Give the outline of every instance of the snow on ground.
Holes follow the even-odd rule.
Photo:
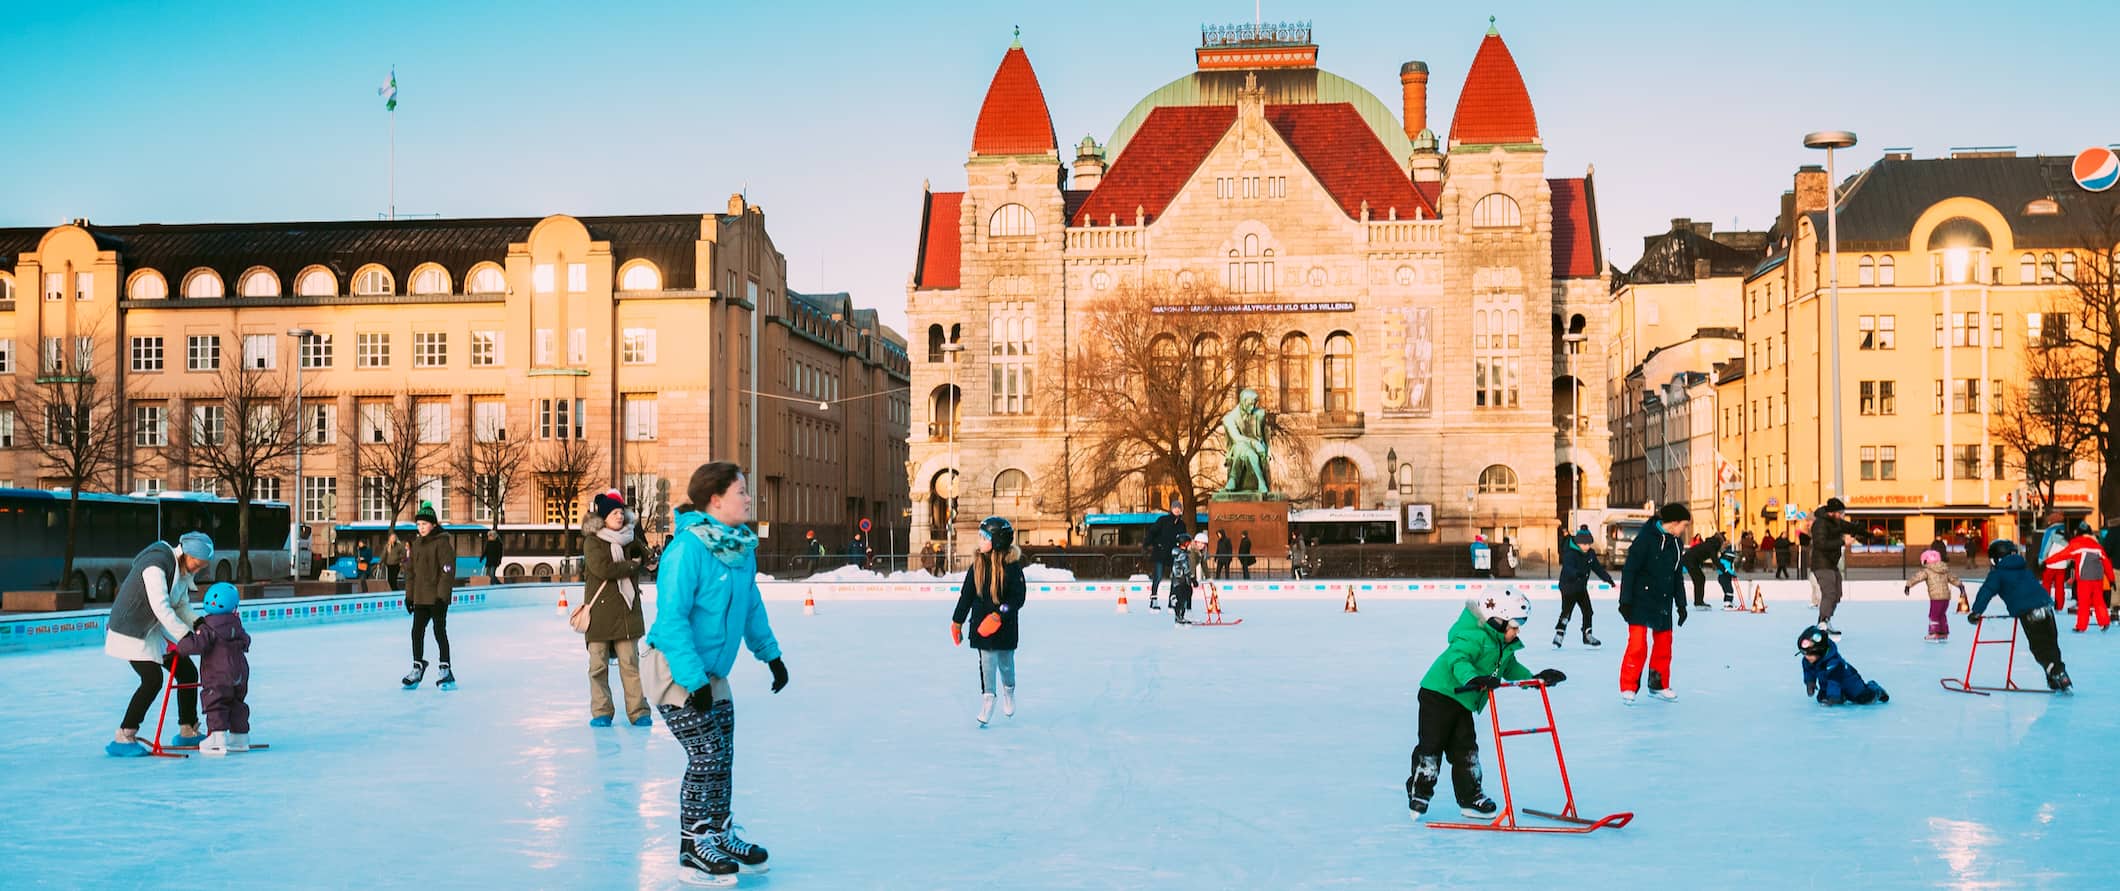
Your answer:
[[[1553,700],[1582,811],[1634,810],[1632,826],[1578,837],[1436,831],[1408,822],[1403,800],[1419,676],[1440,648],[1456,603],[1377,600],[1350,616],[1325,601],[1226,602],[1242,627],[1174,629],[1163,612],[1115,615],[1101,602],[1050,602],[1026,608],[1018,716],[978,731],[975,657],[947,644],[947,603],[849,602],[808,618],[792,603],[769,604],[793,679],[782,695],[768,695],[765,669],[746,657],[737,670],[736,813],[752,838],[773,850],[773,872],[741,886],[778,889],[1614,887],[2102,887],[2120,860],[2110,841],[2115,801],[2108,756],[2120,742],[2120,709],[2112,708],[2120,634],[2062,635],[2081,694],[1967,696],[1941,691],[1935,679],[1962,672],[1971,631],[1959,622],[1949,647],[1922,643],[1923,601],[1844,606],[1848,658],[1894,694],[1886,706],[1825,709],[1803,697],[1793,644],[1803,613],[1698,614],[1677,635],[1676,702],[1622,707],[1614,691],[1622,628],[1607,600],[1598,605],[1604,650],[1547,649],[1550,604],[1539,603],[1524,661],[1570,673]],[[134,677],[124,665],[90,648],[0,656],[0,795],[9,815],[0,845],[10,887],[159,888],[204,881],[218,888],[675,888],[676,801],[682,754],[663,728],[588,728],[580,640],[547,608],[466,611],[451,621],[460,690],[401,692],[395,682],[407,662],[404,622],[372,621],[264,632],[254,644],[254,737],[273,750],[219,760],[112,760],[101,753]],[[1527,736],[1510,745],[1520,803],[1558,804],[1545,739]],[[1535,697],[1504,700],[1507,724],[1535,721]],[[1480,745],[1490,792],[1499,793],[1496,755],[1484,728]]]
[[[924,570],[898,571],[882,573],[849,565],[844,565],[808,576],[801,582],[902,583],[918,583],[962,580],[962,574],[951,574],[939,577]],[[1070,570],[1050,567],[1041,563],[1032,563],[1025,566],[1025,577],[1028,582],[1072,582],[1077,579]],[[770,577],[760,573],[760,581],[771,581]]]

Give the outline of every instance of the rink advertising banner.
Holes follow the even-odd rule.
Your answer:
[[[1165,304],[1151,307],[1151,312],[1158,314],[1247,314],[1260,313],[1269,314],[1335,312],[1353,312],[1356,308],[1355,302],[1347,301],[1332,302],[1239,303],[1215,304]]]

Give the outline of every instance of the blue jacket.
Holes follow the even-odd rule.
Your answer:
[[[1642,625],[1654,631],[1667,631],[1672,628],[1674,610],[1684,612],[1686,594],[1681,583],[1683,547],[1678,538],[1667,533],[1653,519],[1645,524],[1630,547],[1622,571],[1619,601],[1623,616],[1630,625]]]
[[[678,514],[657,575],[656,616],[646,640],[666,657],[674,683],[694,691],[707,685],[712,677],[726,677],[737,657],[739,640],[762,662],[770,662],[781,655],[756,583],[756,553],[747,554],[740,564],[731,568],[712,555],[694,528],[705,522],[706,515],[697,511]]]
[[[1580,548],[1571,538],[1564,540],[1562,551],[1562,565],[1560,581],[1563,585],[1587,589],[1588,580],[1593,573],[1608,585],[1618,585],[1595,555]]]
[[[1800,659],[1807,692],[1815,691],[1815,695],[1823,695],[1826,700],[1838,702],[1865,689],[1867,683],[1854,668],[1844,660],[1836,644],[1829,642],[1826,654],[1815,661]]]
[[[2038,575],[2029,569],[2023,554],[2011,554],[1998,562],[1983,581],[1970,610],[1972,615],[1981,615],[1991,599],[2000,596],[2009,615],[2020,617],[2036,608],[2053,606],[2053,598],[2041,585]]]

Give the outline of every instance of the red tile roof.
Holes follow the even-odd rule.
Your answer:
[[[1373,219],[1387,218],[1393,208],[1401,219],[1413,219],[1418,208],[1426,218],[1437,216],[1433,203],[1423,197],[1352,105],[1344,103],[1267,105],[1265,117],[1348,216],[1358,218],[1362,204],[1367,201]],[[1164,106],[1153,109],[1097,187],[1070,217],[1072,225],[1108,225],[1115,214],[1121,225],[1133,225],[1137,207],[1151,220],[1157,219],[1235,122],[1237,108],[1222,106]]]
[[[959,221],[964,193],[960,192],[926,193],[924,202],[920,248],[916,263],[915,287],[923,290],[954,289],[960,286],[961,247]]]
[[[1589,178],[1549,179],[1552,209],[1552,274],[1554,278],[1596,278],[1601,265],[1593,192]]]
[[[1529,143],[1538,139],[1538,132],[1534,110],[1516,63],[1499,35],[1490,31],[1483,40],[1468,72],[1448,134],[1450,144],[1508,144]]]
[[[975,125],[971,151],[984,155],[1035,154],[1058,151],[1049,111],[1039,83],[1024,51],[1019,45],[1007,51],[991,82]]]

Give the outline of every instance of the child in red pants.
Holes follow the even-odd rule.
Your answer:
[[[1687,602],[1682,583],[1683,540],[1691,525],[1690,510],[1682,503],[1662,504],[1653,522],[1647,523],[1630,548],[1622,572],[1619,612],[1628,625],[1628,641],[1621,667],[1619,682],[1623,702],[1631,706],[1636,701],[1645,662],[1648,668],[1652,694],[1669,702],[1678,696],[1670,685],[1673,617],[1682,626],[1687,619]]]
[[[2109,629],[2110,617],[2106,602],[2105,591],[2114,574],[2100,542],[2086,530],[2077,535],[2045,562],[2049,571],[2064,570],[2072,577],[2076,594],[2077,616],[2075,630],[2080,633],[2086,630],[2091,619],[2096,618],[2102,630]]]

